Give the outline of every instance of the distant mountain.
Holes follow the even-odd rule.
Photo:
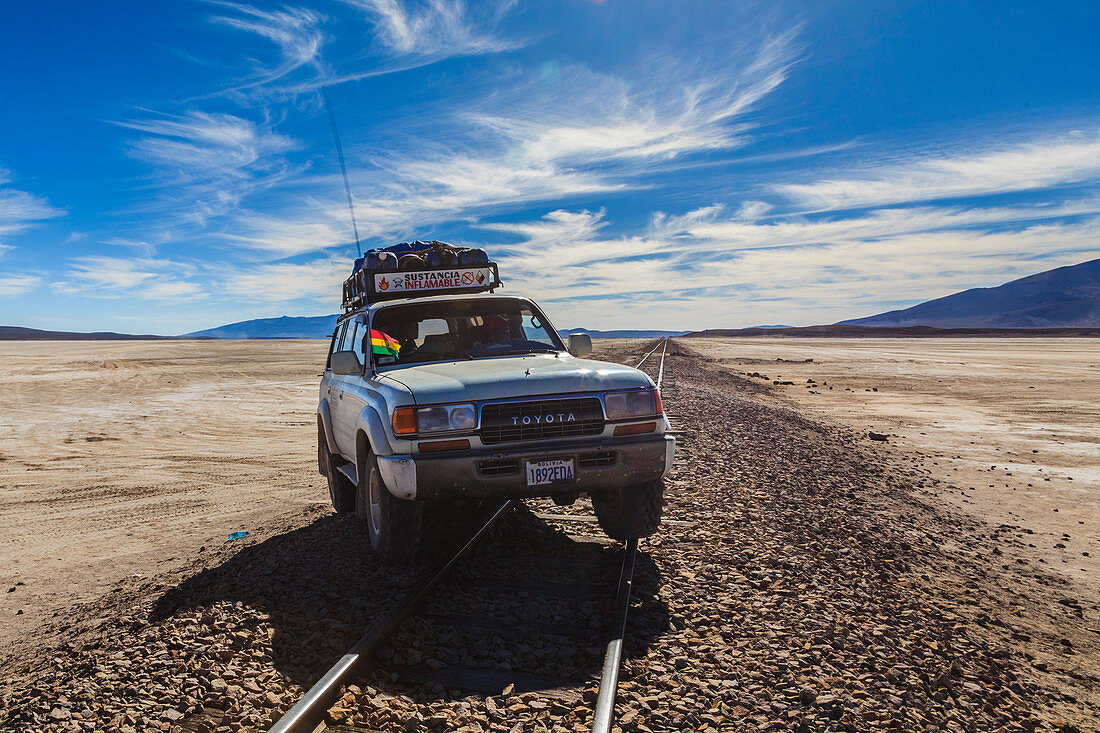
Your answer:
[[[891,327],[928,326],[938,328],[1100,328],[1100,258],[1076,265],[1058,268],[1015,280],[998,287],[973,289],[925,302],[906,309],[892,311],[868,317],[843,321],[839,325]]]
[[[595,338],[653,338],[678,337],[687,333],[687,331],[636,330],[613,330],[607,331],[593,330],[581,328],[573,329],[559,329],[558,333],[564,338],[570,334],[579,333],[583,333]]]
[[[162,336],[125,334],[110,332],[99,332],[89,333],[52,331],[12,326],[0,326],[0,340],[150,340],[170,338]]]
[[[1003,337],[1019,338],[1024,337],[1080,337],[1095,338],[1100,337],[1100,328],[1086,327],[1054,328],[938,328],[923,326],[894,327],[886,326],[861,326],[837,324],[802,327],[776,328],[712,329],[685,334],[686,337],[759,338],[942,338]]]
[[[291,317],[287,316],[243,321],[214,328],[184,334],[181,338],[212,339],[325,339],[332,335],[338,315],[332,315],[309,317]]]

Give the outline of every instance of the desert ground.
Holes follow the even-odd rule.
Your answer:
[[[855,339],[690,339],[690,345],[738,374],[774,386],[777,395],[806,413],[861,431],[888,435],[889,448],[908,460],[916,460],[936,480],[935,495],[995,525],[1011,525],[1032,530],[1033,558],[1100,595],[1100,340],[1075,338]]]
[[[725,342],[684,339],[670,345],[662,396],[679,441],[677,465],[666,481],[666,526],[643,543],[644,562],[628,637],[619,720],[622,731],[909,730],[1100,731],[1100,611],[1090,558],[1096,554],[1095,459],[1096,343],[1073,341],[1051,345],[944,342]],[[0,606],[0,730],[234,731],[266,729],[433,560],[397,569],[375,563],[357,520],[334,515],[315,465],[315,393],[325,342],[254,342],[0,343],[0,575],[7,591]],[[537,653],[556,669],[572,669],[585,692],[567,705],[539,693],[468,696],[429,687],[408,688],[379,670],[349,689],[329,720],[378,730],[581,731],[591,722],[591,651],[543,643]],[[596,531],[591,524],[542,522],[538,512],[590,512],[584,501],[566,510],[536,501],[510,519],[485,552],[509,553],[532,537],[569,538]],[[523,654],[445,636],[438,665],[491,656],[505,670]],[[635,364],[651,341],[597,341],[597,358]]]
[[[0,342],[0,573],[7,593],[0,595],[0,650],[16,649],[70,604],[95,599],[118,585],[191,564],[203,548],[225,543],[230,532],[254,530],[263,521],[295,514],[328,498],[310,444],[314,439],[316,386],[328,343],[315,341],[243,342]]]

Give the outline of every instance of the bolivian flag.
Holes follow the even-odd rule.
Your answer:
[[[398,356],[401,346],[397,340],[382,332],[371,328],[370,334],[371,340],[371,349],[373,354],[384,356]]]

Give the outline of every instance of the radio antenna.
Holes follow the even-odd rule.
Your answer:
[[[345,160],[332,103],[326,88],[322,87],[321,92],[325,102],[341,170],[357,249],[357,256],[361,257],[362,253],[354,209],[353,200],[346,168]]]

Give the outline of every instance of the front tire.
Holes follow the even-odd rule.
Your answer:
[[[348,514],[355,510],[355,499],[356,487],[346,476],[337,469],[342,462],[340,455],[333,454],[329,451],[326,437],[323,426],[319,422],[318,429],[318,451],[319,463],[327,480],[332,506],[338,514]]]
[[[372,452],[367,458],[366,464],[359,477],[359,483],[355,495],[355,510],[357,515],[366,521],[371,546],[383,562],[404,562],[414,558],[419,545],[422,522],[422,505],[418,502],[399,499],[393,496],[385,485],[378,468],[375,457]]]
[[[656,480],[622,488],[618,490],[592,495],[592,502],[599,525],[607,535],[613,539],[625,542],[633,539],[650,536],[656,532],[659,527],[664,503],[664,487],[662,478]]]

